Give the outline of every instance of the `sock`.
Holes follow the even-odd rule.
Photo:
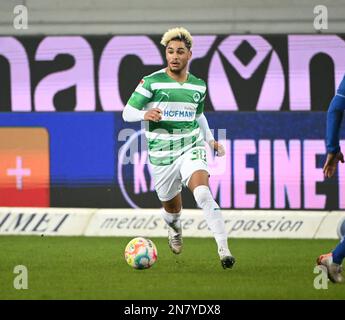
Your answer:
[[[168,212],[163,208],[162,207],[161,214],[165,222],[177,232],[178,232],[178,228],[181,228],[181,223],[180,219],[181,211],[178,213],[170,213]]]
[[[337,264],[341,265],[343,260],[345,257],[345,242],[344,238],[343,238],[332,252],[333,258],[333,262]]]
[[[222,216],[220,207],[218,205],[214,200],[209,188],[204,185],[202,185],[195,188],[193,192],[196,201],[198,205],[203,211],[206,221],[214,236],[218,246],[218,250],[222,248],[228,249],[227,234],[224,221]]]

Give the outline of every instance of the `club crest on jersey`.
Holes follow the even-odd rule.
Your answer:
[[[201,99],[200,93],[196,92],[193,94],[193,99],[196,103],[200,101],[200,97]]]

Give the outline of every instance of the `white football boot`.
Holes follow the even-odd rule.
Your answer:
[[[168,240],[169,246],[174,254],[180,254],[182,250],[183,241],[182,238],[182,232],[181,221],[179,220],[173,225],[175,226],[168,226]]]

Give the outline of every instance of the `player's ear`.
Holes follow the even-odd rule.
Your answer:
[[[188,55],[188,60],[190,60],[192,56],[192,52],[190,49]]]

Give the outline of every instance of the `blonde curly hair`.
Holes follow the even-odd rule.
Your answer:
[[[165,35],[163,35],[160,43],[164,46],[166,47],[170,41],[175,40],[179,40],[184,42],[186,46],[190,51],[191,47],[192,49],[193,39],[189,31],[182,27],[178,27],[170,29],[168,31],[163,34]]]

